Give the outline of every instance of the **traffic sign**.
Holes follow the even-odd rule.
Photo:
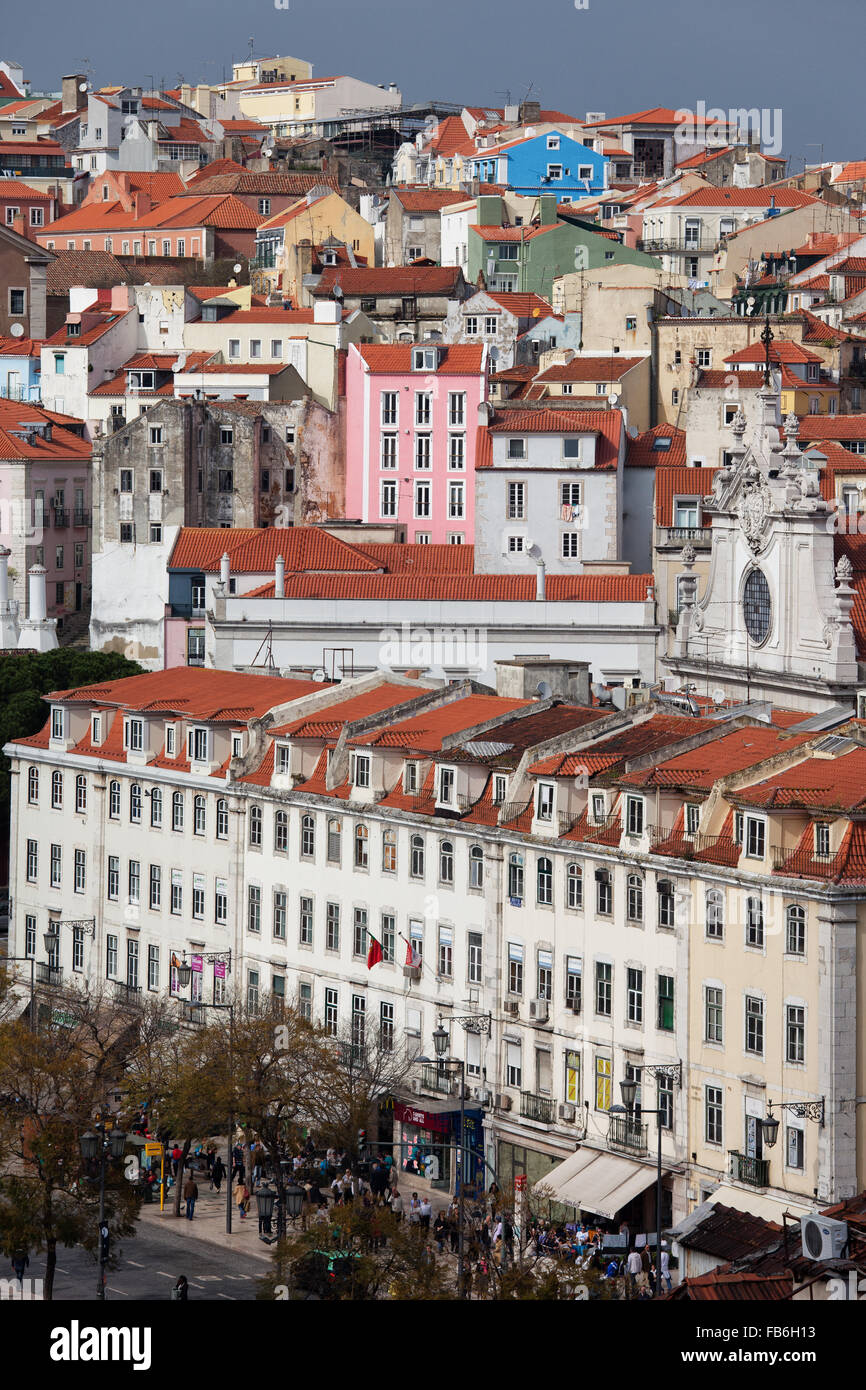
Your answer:
[[[153,1142],[146,1142],[144,1148],[145,1156],[157,1157],[161,1156],[163,1152],[163,1147],[161,1144]]]

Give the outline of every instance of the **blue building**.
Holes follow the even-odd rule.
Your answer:
[[[531,196],[543,193],[554,193],[559,201],[574,201],[603,192],[609,184],[609,159],[604,155],[556,130],[551,130],[546,133],[504,144],[486,151],[480,151],[472,159],[472,177],[480,181],[504,185],[518,193]]]
[[[24,338],[1,337],[0,342],[0,398],[36,403],[40,401],[41,342]]]

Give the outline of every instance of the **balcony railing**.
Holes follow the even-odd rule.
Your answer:
[[[35,977],[36,983],[58,987],[62,985],[63,977],[63,968],[45,963],[37,962],[35,968]]]
[[[710,862],[735,865],[739,862],[742,846],[734,842],[732,834],[704,834],[698,832],[688,837],[682,829],[675,831],[671,828],[652,826],[648,828],[651,852],[666,853],[681,859],[705,859]]]
[[[552,1123],[555,1116],[555,1103],[553,1099],[522,1090],[520,1098],[520,1111],[521,1117],[544,1123]]]
[[[621,828],[621,816],[619,812],[613,812],[589,822],[582,831],[582,838],[586,840],[597,840],[610,833]]]
[[[113,981],[113,992],[115,999],[122,1003],[140,1006],[142,1002],[142,987],[138,985],[134,985],[119,981]]]
[[[8,384],[0,385],[0,398],[7,399],[14,401],[38,404],[41,398],[39,386],[10,386]]]
[[[625,1150],[634,1153],[645,1153],[647,1149],[647,1134],[648,1126],[641,1123],[631,1116],[621,1115],[610,1115],[609,1120],[608,1141],[609,1147]]]
[[[712,534],[711,528],[695,527],[675,527],[661,527],[660,544],[674,544],[681,545],[687,543],[703,547],[710,547]]]
[[[769,1182],[769,1161],[734,1151],[729,1151],[730,1166],[729,1171],[732,1179],[755,1187],[766,1187]]]
[[[69,509],[52,508],[52,524],[55,529],[66,528],[69,523]]]
[[[820,856],[811,849],[772,847],[771,850],[773,872],[791,875],[824,879],[835,877],[838,870],[837,862],[839,858],[838,852]]]
[[[718,238],[702,237],[694,238],[678,236],[664,237],[643,239],[638,241],[638,249],[647,252],[682,252],[687,253],[710,252],[715,251],[718,245]]]
[[[580,813],[574,812],[559,812],[558,817],[559,836],[563,836],[569,833],[580,818]]]
[[[509,823],[517,819],[532,806],[532,799],[520,803],[516,802],[505,802],[502,806],[500,819],[501,823]]]
[[[91,512],[88,510],[76,509],[73,514],[73,527],[89,527],[91,520]]]
[[[435,1066],[421,1066],[421,1085],[424,1090],[445,1095],[451,1095],[453,1083],[450,1073]]]

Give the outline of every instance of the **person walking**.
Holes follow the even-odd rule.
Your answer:
[[[641,1254],[638,1250],[632,1249],[628,1256],[626,1263],[626,1278],[627,1296],[631,1299],[635,1298],[638,1278],[643,1272],[643,1264]]]
[[[672,1290],[672,1282],[670,1274],[670,1251],[668,1247],[667,1242],[663,1241],[661,1246],[660,1259],[659,1265],[662,1279],[665,1283],[668,1291]]]
[[[232,1162],[231,1181],[234,1183],[235,1179],[242,1180],[244,1176],[244,1164],[243,1151],[240,1145],[236,1144],[232,1151]]]
[[[29,1257],[25,1252],[16,1252],[12,1258],[11,1263],[15,1276],[19,1283],[23,1287],[24,1273],[30,1262]]]
[[[218,1154],[215,1159],[213,1164],[211,1176],[211,1187],[218,1194],[220,1193],[222,1181],[226,1171],[220,1155]]]
[[[437,1214],[433,1226],[433,1236],[436,1243],[437,1249],[440,1254],[444,1252],[444,1244],[447,1232],[447,1227],[442,1211]]]
[[[476,1266],[475,1275],[475,1287],[478,1299],[483,1300],[487,1299],[490,1280],[489,1269],[486,1259],[480,1259]]]
[[[248,1212],[250,1201],[250,1192],[244,1180],[242,1178],[238,1183],[235,1200],[238,1211],[239,1219],[244,1220]]]
[[[186,1204],[185,1213],[188,1220],[192,1220],[194,1216],[195,1205],[198,1197],[198,1186],[191,1174],[184,1183],[183,1193],[183,1197]]]
[[[177,1280],[171,1291],[171,1301],[188,1301],[188,1282],[185,1276],[181,1275]]]
[[[390,1203],[391,1211],[398,1223],[402,1221],[404,1212],[404,1205],[402,1195],[395,1186],[392,1190]]]
[[[420,1200],[419,1209],[419,1224],[424,1232],[429,1232],[432,1214],[432,1204],[428,1195],[425,1194]]]
[[[172,1174],[176,1181],[179,1173],[179,1167],[182,1156],[182,1151],[179,1145],[175,1144],[171,1152]]]

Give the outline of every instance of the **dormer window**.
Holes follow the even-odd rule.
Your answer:
[[[67,337],[80,336],[80,323],[71,322],[67,324]]]
[[[278,775],[287,775],[290,770],[290,746],[286,744],[279,744],[276,750],[276,771]]]
[[[765,854],[766,834],[766,824],[764,820],[756,817],[747,816],[745,826],[745,850],[746,856],[752,858],[763,859]]]
[[[91,725],[91,742],[95,745],[101,744],[102,740],[102,731],[103,727],[101,715],[97,714],[92,716]]]
[[[166,724],[165,729],[165,752],[168,757],[176,757],[176,726],[173,724]]]
[[[547,150],[559,150],[560,146],[560,137],[557,135],[549,135],[547,138]]]
[[[504,803],[507,791],[507,777],[502,774],[494,774],[492,793],[494,805],[500,805]]]
[[[605,800],[603,794],[594,794],[592,798],[592,816],[595,823],[599,823],[604,820],[605,814]]]
[[[66,718],[66,711],[61,707],[53,707],[51,714],[51,738],[61,740],[65,738]]]
[[[352,783],[354,787],[365,789],[370,787],[371,781],[371,757],[367,754],[353,753],[352,758]]]
[[[243,745],[244,741],[243,734],[235,732],[232,736],[232,757],[243,757]]]
[[[815,856],[819,858],[825,858],[830,856],[830,827],[829,823],[820,822],[815,824],[814,830],[815,842]]]
[[[439,794],[438,798],[439,802],[445,805],[452,805],[454,800],[456,776],[455,768],[447,767],[440,767],[439,772]]]
[[[635,836],[642,835],[644,827],[644,803],[642,798],[628,797],[626,801],[626,822],[627,834]]]
[[[435,371],[437,366],[437,352],[436,348],[431,347],[413,348],[412,359],[413,370],[418,371]]]
[[[142,719],[126,718],[124,722],[124,748],[131,752],[142,752],[144,745],[144,725]]]
[[[811,381],[815,381],[819,380],[819,368],[818,364],[810,363],[807,366],[807,380]]]
[[[187,741],[188,749],[188,757],[191,762],[207,762],[209,750],[209,732],[207,728],[195,727],[188,731]]]
[[[687,804],[684,809],[685,829],[687,835],[692,836],[698,832],[700,817],[700,807],[693,804]]]
[[[536,816],[538,820],[549,821],[553,820],[554,794],[554,783],[540,783],[538,787]]]
[[[522,438],[510,438],[508,441],[507,456],[509,460],[525,460],[527,455],[526,452],[526,440]]]

